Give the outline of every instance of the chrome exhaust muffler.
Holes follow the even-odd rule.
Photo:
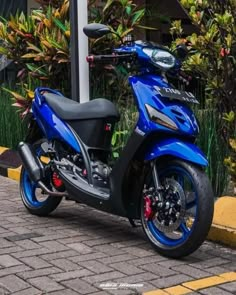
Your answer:
[[[44,184],[42,180],[45,176],[45,169],[42,163],[38,157],[34,154],[30,145],[26,143],[22,142],[20,142],[18,146],[18,152],[24,166],[29,176],[32,181],[37,182],[38,186],[47,194],[51,196],[59,197],[68,196],[67,192],[62,192],[52,191]]]
[[[23,165],[28,173],[31,180],[35,182],[37,182],[41,180],[41,179],[45,177],[45,170],[43,165],[37,156],[34,154],[30,145],[26,143],[22,142],[20,142],[18,146],[18,152],[23,164]]]

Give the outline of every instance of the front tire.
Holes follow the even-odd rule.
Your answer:
[[[141,205],[141,220],[144,232],[154,248],[162,255],[173,258],[179,258],[190,254],[200,247],[206,238],[212,222],[214,207],[214,198],[212,189],[208,178],[204,171],[199,167],[190,163],[179,160],[171,160],[157,166],[158,175],[163,188],[162,195],[163,199],[157,210],[149,216],[150,211],[147,211],[147,206],[151,204],[146,195],[142,196]],[[146,182],[146,188],[154,185],[150,177]]]
[[[30,179],[28,174],[24,167],[22,167],[20,177],[20,195],[23,203],[26,208],[31,214],[39,216],[46,216],[56,209],[60,203],[63,197],[56,197],[50,196],[43,194],[41,189],[39,188],[37,184]],[[41,144],[47,139],[41,139],[33,144],[33,149],[37,154],[38,157],[46,156],[41,149]],[[50,186],[50,181],[51,177],[50,173],[49,173],[46,180]]]

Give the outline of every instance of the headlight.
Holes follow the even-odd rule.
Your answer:
[[[167,51],[166,51],[159,49],[144,48],[143,51],[146,54],[150,57],[153,63],[154,63],[161,68],[167,70],[175,66],[176,59],[172,54]]]
[[[178,128],[175,122],[169,118],[169,117],[162,113],[158,111],[154,108],[151,106],[147,104],[145,104],[146,109],[150,119],[154,122],[159,124],[165,127],[169,128],[173,130],[177,130]]]

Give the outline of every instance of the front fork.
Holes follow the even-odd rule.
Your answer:
[[[156,165],[156,161],[152,161],[150,165],[151,165],[151,169],[153,182],[153,187],[152,185],[149,189],[145,187],[143,192],[144,204],[144,215],[146,219],[147,220],[148,220],[152,219],[158,207],[161,208],[163,205],[163,197],[162,193],[164,188],[161,184],[158,174]]]
[[[157,192],[160,192],[164,189],[163,188],[161,185],[157,170],[156,163],[156,161],[152,161],[151,163],[152,175],[154,183],[154,187]]]

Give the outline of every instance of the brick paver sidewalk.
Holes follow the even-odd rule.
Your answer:
[[[63,202],[55,212],[49,218],[41,218],[28,214],[19,199],[18,183],[8,179],[0,177],[0,294],[25,294],[29,295],[38,294],[61,294],[65,295],[84,294],[138,294],[146,291],[173,286],[192,280],[236,270],[236,252],[228,248],[207,242],[197,251],[192,255],[180,261],[166,258],[155,253],[143,236],[142,230],[138,228],[133,229],[125,219],[103,213],[73,202]],[[226,284],[202,290],[200,294],[212,294],[217,295],[236,294],[236,282]],[[137,288],[138,292],[131,290],[102,290],[101,283],[118,283],[143,284],[143,287]]]

